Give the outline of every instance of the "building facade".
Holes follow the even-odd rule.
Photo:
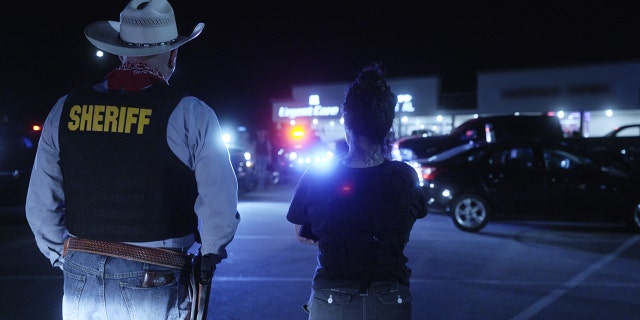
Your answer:
[[[445,134],[464,121],[473,117],[502,114],[551,114],[559,117],[566,135],[600,136],[621,125],[640,122],[640,62],[538,69],[478,73],[476,93],[477,99],[462,108],[449,108],[444,102],[440,80],[437,76],[413,78],[389,79],[388,83],[398,96],[394,129],[396,138],[413,134]],[[278,130],[285,131],[296,125],[307,128],[323,142],[328,143],[344,138],[344,131],[339,111],[350,83],[332,83],[297,86],[293,86],[290,100],[272,102],[272,119]]]

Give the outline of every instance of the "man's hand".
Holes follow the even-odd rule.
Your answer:
[[[221,257],[217,255],[213,254],[206,254],[202,256],[199,268],[199,275],[197,275],[199,278],[199,282],[203,284],[210,284],[214,273],[216,269],[216,265],[222,261]]]

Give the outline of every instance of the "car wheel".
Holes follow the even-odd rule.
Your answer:
[[[453,221],[456,227],[463,231],[472,232],[476,232],[485,227],[488,222],[489,216],[489,211],[487,202],[483,199],[477,196],[469,194],[466,194],[456,197],[452,203],[452,210],[451,212]]]
[[[640,202],[639,201],[634,207],[628,220],[628,223],[634,232],[640,232]]]

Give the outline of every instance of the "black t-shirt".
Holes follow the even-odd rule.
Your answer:
[[[292,223],[301,225],[309,224],[313,233],[317,235],[320,253],[314,283],[316,289],[331,287],[337,285],[359,285],[360,281],[382,281],[389,280],[409,284],[410,271],[406,266],[407,259],[402,252],[409,239],[409,235],[415,221],[426,216],[426,198],[419,184],[416,171],[404,162],[385,160],[381,165],[365,168],[351,168],[338,163],[310,168],[299,181],[289,208],[287,219]]]

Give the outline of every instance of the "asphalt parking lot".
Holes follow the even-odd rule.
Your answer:
[[[490,224],[478,234],[463,233],[455,228],[447,216],[430,215],[416,223],[406,250],[413,271],[412,282],[414,319],[637,319],[640,314],[640,273],[640,236],[626,232],[620,225],[601,225],[562,223],[516,222],[498,222]],[[307,319],[301,307],[309,295],[309,285],[316,261],[315,247],[298,243],[294,238],[293,227],[284,218],[292,190],[292,185],[284,185],[243,195],[239,206],[242,220],[235,239],[229,246],[229,258],[220,264],[214,278],[211,296],[211,319],[244,320],[270,320]],[[0,319],[61,319],[62,276],[60,271],[49,266],[47,261],[37,250],[27,225],[20,218],[22,214],[18,208],[12,221],[3,220],[0,230],[2,263],[0,267]],[[1,217],[7,217],[5,207]]]

